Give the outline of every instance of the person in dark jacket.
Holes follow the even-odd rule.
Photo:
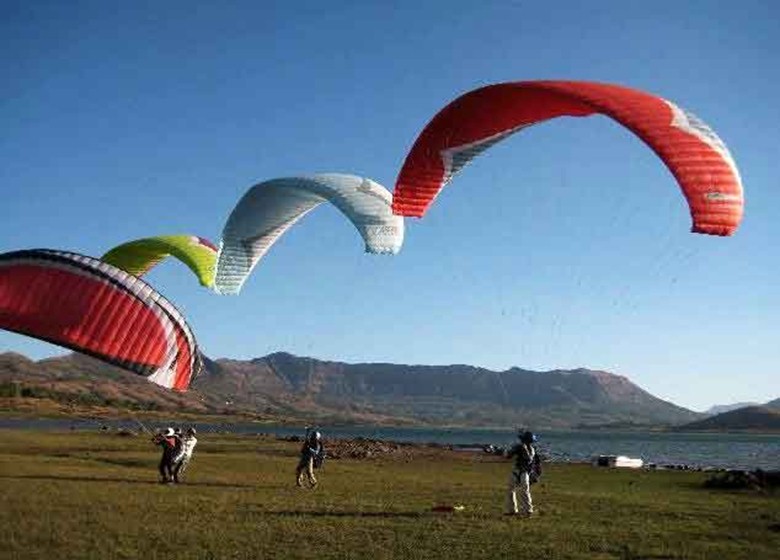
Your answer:
[[[299,487],[303,487],[304,475],[308,478],[309,485],[313,488],[319,483],[314,474],[314,469],[320,467],[325,455],[324,447],[322,443],[322,434],[318,431],[309,431],[302,447],[299,462],[296,468],[296,482]]]
[[[158,467],[161,483],[173,483],[173,459],[177,451],[178,440],[176,439],[174,429],[169,427],[161,433],[155,435],[152,439],[153,443],[162,447],[162,455]]]
[[[507,452],[507,456],[514,459],[513,469],[509,481],[506,498],[506,514],[510,515],[519,514],[530,516],[534,511],[530,488],[531,483],[536,481],[541,473],[541,464],[536,450],[533,444],[537,439],[531,431],[520,431],[518,435],[519,441]],[[517,495],[519,491],[522,512],[518,507]]]

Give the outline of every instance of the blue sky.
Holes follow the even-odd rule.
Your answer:
[[[424,124],[444,105],[465,91],[493,82],[558,78],[613,82],[657,93],[694,112],[717,131],[733,153],[742,174],[747,200],[744,224],[732,239],[690,234],[689,212],[670,173],[640,141],[607,118],[562,119],[526,130],[490,150],[455,178],[423,220],[408,220],[406,245],[398,257],[364,255],[360,237],[334,208],[320,207],[284,236],[257,268],[238,297],[217,296],[203,289],[179,262],[166,262],[147,278],[185,313],[208,357],[249,358],[280,350],[334,360],[437,364],[464,363],[500,369],[516,366],[540,370],[586,366],[624,375],[653,394],[694,409],[738,401],[764,401],[780,396],[780,248],[775,231],[780,213],[780,103],[778,5],[772,2],[328,2],[0,2],[0,7],[0,61],[4,76],[0,106],[0,252],[33,247],[60,248],[97,256],[121,242],[150,235],[190,232],[217,241],[230,209],[253,183],[276,177],[317,172],[344,172],[368,176],[391,189],[406,153]],[[39,358],[64,353],[60,348],[0,331],[0,348]]]

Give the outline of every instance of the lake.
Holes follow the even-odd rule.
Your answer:
[[[600,431],[540,431],[537,446],[543,454],[553,461],[566,462],[588,461],[595,455],[624,455],[643,459],[647,464],[719,468],[780,470],[780,435],[770,434],[645,432],[641,431]],[[506,429],[425,428],[352,426],[325,426],[317,426],[326,438],[352,438],[359,437],[399,442],[434,443],[460,446],[509,445],[515,441],[515,431]],[[0,428],[56,430],[60,429],[91,430],[99,429],[104,425],[114,428],[140,429],[135,420],[35,419],[0,418]],[[266,425],[257,423],[219,424],[195,423],[201,438],[206,439],[209,432],[228,432],[242,434],[268,434],[278,436],[303,436],[306,430],[301,426]],[[163,423],[146,423],[153,430],[164,427]]]

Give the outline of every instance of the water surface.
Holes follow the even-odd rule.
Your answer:
[[[780,470],[780,435],[770,434],[644,432],[640,431],[600,431],[542,431],[538,433],[540,450],[554,461],[566,462],[589,461],[593,456],[601,454],[637,457],[659,466],[682,465],[697,467]],[[399,442],[432,443],[461,446],[510,445],[515,441],[515,431],[510,429],[426,428],[352,426],[325,426],[317,426],[326,438],[352,438],[359,437]],[[140,429],[137,420],[35,419],[0,418],[0,428],[58,430],[96,430],[102,427]],[[200,434],[223,432],[243,434],[268,434],[282,437],[305,435],[304,427],[245,423],[232,424],[194,423]],[[167,424],[156,422],[145,424],[151,430],[162,428]]]

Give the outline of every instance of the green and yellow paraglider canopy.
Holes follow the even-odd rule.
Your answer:
[[[188,266],[197,277],[201,285],[208,287],[213,287],[217,249],[211,242],[204,238],[190,235],[164,235],[139,239],[122,244],[112,249],[102,256],[102,260],[135,276],[142,276],[163,260],[171,256],[176,258]]]

